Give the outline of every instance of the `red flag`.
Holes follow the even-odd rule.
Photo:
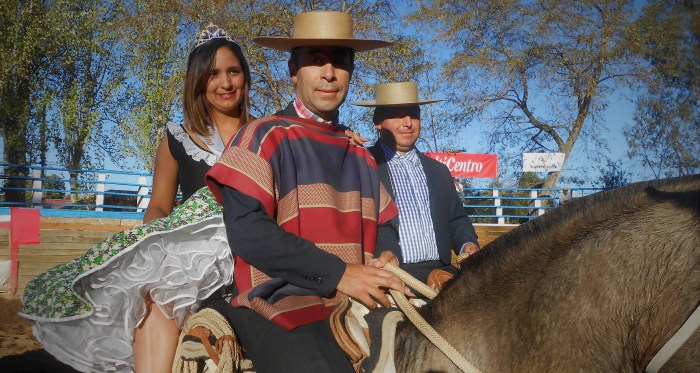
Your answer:
[[[10,233],[11,237],[10,254],[11,267],[10,280],[10,289],[12,294],[16,293],[18,282],[19,258],[19,244],[36,244],[40,243],[40,212],[36,209],[28,209],[12,207],[10,210]]]
[[[11,240],[13,244],[36,244],[40,243],[40,211],[37,209],[30,209],[11,207]]]

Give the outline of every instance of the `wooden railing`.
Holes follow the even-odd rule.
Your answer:
[[[0,196],[0,207],[23,207],[47,209],[61,209],[61,213],[53,214],[57,216],[86,216],[67,213],[67,211],[82,211],[135,213],[142,214],[150,201],[150,188],[153,176],[149,173],[114,170],[80,170],[52,167],[30,166],[7,164],[0,164],[3,172],[0,176],[2,186]],[[97,217],[110,215],[98,214]],[[141,215],[134,215],[134,219]]]
[[[0,175],[0,215],[9,213],[6,208],[16,206],[20,207],[41,208],[41,216],[99,218],[116,218],[141,219],[150,199],[151,174],[110,170],[73,170],[51,167],[27,166],[0,164],[2,171]],[[558,206],[557,196],[561,189],[487,188],[465,188],[462,198],[464,207],[473,222],[488,224],[519,224],[541,215]],[[599,188],[571,188],[572,197],[576,198],[599,191]],[[8,198],[9,193],[23,196],[18,200],[12,200]]]

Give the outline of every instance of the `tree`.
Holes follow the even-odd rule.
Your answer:
[[[642,36],[638,46],[641,55],[645,56],[652,66],[647,93],[639,99],[633,123],[625,129],[629,147],[629,155],[641,160],[645,166],[649,167],[657,178],[700,173],[700,87],[700,47],[697,42],[700,37],[700,9],[697,1],[672,2],[655,0],[643,9],[643,13],[636,24]]]
[[[182,82],[187,54],[191,50],[195,33],[211,22],[223,28],[243,47],[252,74],[251,113],[257,118],[281,110],[293,96],[293,89],[288,76],[287,64],[288,54],[261,47],[252,41],[254,37],[265,35],[289,36],[294,17],[299,11],[328,10],[346,11],[352,14],[356,22],[354,31],[357,36],[396,41],[393,48],[357,54],[350,95],[346,102],[364,99],[369,96],[373,84],[397,79],[408,80],[420,73],[424,65],[420,62],[421,50],[417,38],[399,36],[400,20],[393,2],[387,0],[365,1],[310,1],[270,0],[252,2],[215,0],[204,3],[194,3],[177,0],[164,3],[153,0],[141,0],[135,4],[133,13],[124,24],[132,25],[128,29],[133,36],[128,42],[134,55],[128,72],[136,78],[129,85],[130,108],[135,110],[120,116],[120,127],[123,128],[125,151],[139,159],[149,169],[164,122],[178,118]],[[341,121],[358,129],[371,129],[368,111],[356,109],[346,104],[341,110]],[[153,14],[156,19],[139,17],[145,13]]]
[[[96,2],[55,0],[41,2],[10,0],[0,2],[0,122],[5,149],[4,161],[18,164],[45,163],[46,154],[53,146],[62,165],[72,169],[100,166],[104,156],[116,160],[126,157],[137,159],[137,165],[150,169],[163,128],[168,121],[180,119],[181,90],[187,55],[192,47],[196,33],[211,22],[223,27],[242,45],[252,70],[252,114],[259,117],[278,111],[294,96],[287,69],[287,54],[256,46],[251,39],[261,35],[287,35],[298,12],[316,10],[339,10],[351,13],[356,20],[355,31],[356,36],[396,41],[394,47],[357,55],[352,88],[347,102],[368,98],[371,86],[378,82],[414,79],[426,65],[417,36],[400,36],[401,21],[393,2],[388,0],[318,1],[265,0],[257,2],[213,0],[204,3],[179,0],[101,0]],[[367,111],[346,105],[341,111],[341,121],[356,128],[371,128]]]
[[[522,172],[520,176],[519,181],[517,187],[519,188],[523,188],[527,189],[532,188],[542,188],[544,180],[535,172]]]
[[[43,184],[43,188],[50,190],[45,192],[43,197],[49,199],[61,199],[65,197],[65,182],[61,181],[62,177],[57,174],[50,174],[45,177],[46,179]]]
[[[119,129],[117,136],[121,145],[120,149],[124,157],[133,158],[146,169],[152,170],[155,153],[165,126],[169,121],[173,121],[180,105],[179,97],[181,93],[187,54],[186,48],[191,48],[192,38],[179,37],[187,26],[185,19],[187,12],[183,12],[181,2],[144,1],[134,3],[118,24],[121,35],[121,45],[128,47],[120,53],[128,54],[125,73],[130,77],[125,83],[124,89],[120,92],[124,105],[112,116]],[[142,17],[147,13],[150,17]]]
[[[47,2],[7,0],[0,2],[0,133],[3,137],[4,147],[3,161],[12,164],[26,165],[40,158],[36,152],[37,144],[32,140],[38,138],[37,132],[42,126],[31,126],[45,118],[46,106],[52,94],[51,88],[56,71],[55,60],[61,56],[64,43],[72,25],[67,19],[63,9],[72,2],[59,0]],[[24,191],[7,191],[5,200],[14,202],[25,201]],[[12,167],[7,170],[6,176],[27,176],[28,169],[21,167]],[[6,187],[25,187],[23,179],[10,179],[5,182]],[[45,146],[41,151],[45,154]]]
[[[73,28],[66,35],[59,64],[60,68],[56,76],[55,95],[53,102],[56,114],[53,120],[53,144],[57,152],[58,161],[65,167],[71,170],[86,168],[100,168],[102,164],[101,156],[106,153],[114,160],[119,160],[119,153],[115,151],[106,123],[112,108],[118,107],[121,103],[115,99],[125,79],[123,57],[118,48],[117,30],[109,26],[117,19],[121,18],[124,10],[119,0],[73,2],[62,9]],[[71,179],[76,180],[84,174],[70,170]],[[102,152],[92,151],[96,145],[103,144]],[[72,183],[72,189],[84,189],[76,183]]]
[[[576,1],[542,0],[530,1],[456,2],[445,0],[435,0],[420,9],[413,17],[424,22],[438,33],[436,42],[446,43],[455,49],[444,68],[444,74],[460,93],[455,98],[463,108],[454,119],[465,125],[472,114],[478,114],[494,124],[487,140],[490,150],[504,154],[510,152],[562,152],[568,158],[577,141],[582,138],[604,144],[604,127],[598,115],[606,107],[606,96],[619,84],[632,84],[637,82],[644,67],[641,60],[629,52],[631,23],[634,13],[631,4],[625,1]],[[560,172],[550,172],[542,187],[551,189],[555,184]]]
[[[621,162],[615,162],[607,158],[607,165],[605,169],[601,168],[600,171],[600,175],[598,179],[598,185],[603,188],[616,188],[628,184],[630,181],[630,176],[628,172],[624,170]]]
[[[517,218],[507,218],[506,221],[510,223],[512,222],[519,223],[527,222],[529,220],[529,216],[537,213],[537,210],[531,209],[534,205],[529,192],[527,189],[537,189],[541,188],[544,181],[536,172],[521,172],[518,182],[517,188],[522,190],[503,191],[502,197],[519,198],[519,199],[504,200],[504,206],[513,206],[517,208],[505,208],[503,212],[507,215],[516,216],[523,216],[523,219]]]

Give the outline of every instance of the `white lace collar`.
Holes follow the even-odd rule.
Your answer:
[[[172,122],[168,122],[167,127],[168,131],[174,136],[176,140],[182,144],[187,155],[191,157],[195,161],[199,161],[204,160],[209,166],[213,166],[219,158],[216,155],[202,148],[194,142],[190,136],[185,130],[183,126]]]

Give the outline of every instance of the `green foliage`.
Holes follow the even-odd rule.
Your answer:
[[[606,188],[616,188],[628,184],[630,181],[630,177],[629,173],[625,170],[620,162],[615,162],[609,159],[608,158],[606,168],[600,168],[600,176],[598,177],[597,184],[599,187]]]
[[[62,176],[55,174],[51,174],[44,177],[49,180],[44,181],[42,185],[43,189],[49,189],[54,191],[49,191],[44,193],[44,198],[57,199],[61,199],[65,197],[65,184],[62,180]]]
[[[404,18],[401,2],[386,0],[359,1],[221,0],[194,2],[179,0],[67,0],[33,1],[5,0],[0,2],[0,129],[4,144],[4,162],[21,164],[45,162],[47,152],[55,151],[62,166],[73,168],[99,167],[107,156],[112,160],[137,159],[136,168],[149,170],[166,122],[180,121],[182,84],[186,59],[198,31],[210,21],[228,30],[244,49],[252,70],[252,114],[258,117],[278,111],[294,96],[287,69],[287,54],[259,47],[251,40],[258,35],[289,35],[295,13],[313,10],[341,10],[354,14],[357,36],[394,41],[394,47],[358,54],[349,97],[341,109],[341,121],[366,134],[375,133],[370,120],[371,110],[350,106],[349,102],[373,98],[372,85],[389,81],[418,80],[421,96],[447,99],[443,103],[423,107],[423,131],[420,146],[424,151],[457,146],[455,134],[468,129],[480,120],[490,125],[485,145],[509,163],[500,168],[515,176],[521,151],[564,152],[568,157],[577,142],[591,143],[594,152],[606,147],[606,124],[599,120],[611,93],[627,87],[648,93],[639,99],[635,122],[626,129],[631,154],[660,176],[694,173],[700,169],[699,47],[698,7],[695,1],[674,2],[651,0],[642,9],[627,1],[557,0],[471,2],[438,0],[408,4],[416,13]],[[560,173],[549,174],[542,186],[553,187]]]
[[[259,117],[281,110],[293,96],[293,88],[288,77],[287,54],[257,46],[253,41],[254,37],[265,35],[290,35],[294,15],[300,11],[323,10],[340,10],[350,12],[356,20],[355,33],[360,36],[397,41],[395,48],[357,54],[352,88],[347,103],[366,98],[373,83],[400,79],[408,80],[417,75],[425,65],[411,57],[422,54],[417,38],[399,36],[399,19],[392,1],[353,2],[317,1],[299,3],[291,1],[269,0],[252,2],[242,1],[216,1],[193,3],[181,1],[162,2],[153,0],[143,0],[134,3],[125,20],[118,25],[122,30],[123,44],[128,46],[130,79],[124,92],[129,110],[122,110],[118,118],[123,155],[137,157],[149,170],[165,123],[171,120],[179,120],[182,79],[184,75],[186,58],[192,46],[196,33],[210,22],[226,29],[233,38],[242,45],[250,66],[252,75],[251,112],[254,116]],[[341,110],[343,122],[359,129],[371,130],[368,111],[356,109],[346,104]]]
[[[0,134],[3,139],[4,148],[3,161],[12,164],[22,164],[33,163],[37,158],[37,146],[33,141],[37,128],[32,126],[36,121],[37,112],[43,117],[40,107],[44,105],[46,95],[53,83],[54,61],[61,56],[61,47],[64,41],[62,37],[66,28],[66,14],[58,8],[68,5],[68,1],[54,1],[55,6],[45,6],[43,2],[30,2],[18,0],[5,0],[0,3]],[[26,200],[24,193],[17,191],[7,191],[6,200],[17,202]],[[21,180],[7,180],[6,187],[23,187]],[[27,169],[17,168],[8,172],[26,176]]]
[[[181,42],[179,36],[185,26],[182,12],[173,3],[158,1],[141,1],[133,4],[119,24],[120,40],[126,60],[125,73],[129,78],[120,94],[124,104],[115,116],[120,131],[116,134],[121,145],[121,152],[125,157],[137,159],[139,164],[151,170],[156,150],[166,124],[173,119],[179,105],[187,53],[191,38]],[[149,17],[142,16],[149,13]]]
[[[700,49],[697,42],[700,37],[700,10],[696,1],[676,2],[669,3],[665,1],[655,0],[645,7],[643,14],[637,22],[637,26],[642,37],[638,47],[639,51],[650,63],[652,68],[648,78],[649,83],[647,93],[638,100],[634,123],[628,126],[625,131],[628,141],[630,156],[640,160],[646,166],[653,170],[656,177],[665,177],[692,174],[700,172],[700,93]]]
[[[53,88],[53,96],[52,105],[56,113],[50,129],[59,162],[68,169],[93,168],[101,168],[102,158],[105,154],[118,162],[120,155],[115,149],[107,128],[112,119],[111,112],[119,103],[116,97],[126,79],[123,58],[118,47],[118,30],[111,26],[123,15],[123,5],[117,1],[74,1],[63,9],[69,23],[74,26],[66,31],[61,57],[57,60],[56,83]],[[95,147],[101,145],[102,152],[95,152]],[[72,171],[71,178],[75,179],[79,176]],[[78,184],[72,183],[72,188],[78,188]]]
[[[544,182],[544,181],[537,173],[533,172],[522,172],[518,184],[518,188],[541,188]]]
[[[463,199],[463,204],[469,206],[464,208],[473,223],[493,223],[493,218],[477,217],[472,217],[476,215],[490,215],[494,214],[494,209],[487,207],[479,207],[482,205],[493,205],[493,200],[489,198],[491,195],[489,191],[479,190],[469,190],[465,189],[464,192],[465,199]],[[470,187],[465,185],[464,188],[468,188]],[[476,198],[482,196],[486,198]]]

